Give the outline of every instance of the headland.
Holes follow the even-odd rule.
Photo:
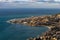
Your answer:
[[[17,19],[13,19],[6,21],[9,23],[18,24],[22,24],[34,27],[34,26],[38,27],[39,26],[45,26],[49,28],[49,31],[45,32],[44,35],[34,38],[30,38],[26,40],[60,40],[60,13],[57,14],[51,15],[38,16],[34,16],[27,18],[23,18],[19,19],[21,18]]]

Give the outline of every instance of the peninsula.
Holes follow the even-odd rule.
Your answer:
[[[34,27],[34,26],[38,27],[39,26],[47,26],[49,29],[49,31],[45,32],[44,35],[34,38],[30,38],[26,40],[60,40],[60,13],[59,13],[54,15],[50,15],[38,16],[34,16],[27,18],[16,19],[12,19],[7,21],[8,23],[21,24],[22,24]]]

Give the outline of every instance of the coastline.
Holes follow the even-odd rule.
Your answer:
[[[46,38],[48,38],[48,40],[52,40],[53,39],[53,40],[60,40],[57,37],[54,37],[50,35],[47,36],[46,34],[49,34],[50,33],[50,34],[53,33],[52,35],[56,35],[57,36],[57,34],[54,34],[54,33],[59,32],[60,33],[59,31],[60,31],[60,29],[59,28],[60,28],[60,25],[59,24],[60,24],[60,14],[50,15],[49,16],[37,16],[36,18],[35,16],[29,18],[23,18],[23,19],[12,19],[12,20],[9,20],[7,21],[8,23],[13,23],[14,24],[15,23],[15,24],[24,24],[24,25],[28,25],[34,27],[34,26],[45,26],[45,27],[48,27],[50,31],[46,32],[44,35],[38,38],[31,38],[27,40],[47,40]],[[55,30],[55,27],[57,30]],[[57,31],[59,29],[59,31]],[[54,29],[52,30],[52,29]],[[60,37],[60,35],[59,36]],[[59,27],[58,27],[59,26]],[[55,32],[56,31],[56,32]],[[51,38],[50,38],[51,37]]]

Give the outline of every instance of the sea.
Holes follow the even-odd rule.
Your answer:
[[[25,18],[33,16],[37,16],[48,15],[53,15],[59,13],[60,13],[60,9],[49,9],[35,8],[10,8],[6,9],[7,8],[3,9],[0,9],[0,40],[25,40],[32,37],[42,36],[44,33],[45,32],[49,30],[47,27],[39,26],[38,28],[37,26],[33,27],[25,25],[19,24],[12,24],[5,22],[11,19],[13,19],[17,18],[15,19],[20,18]]]

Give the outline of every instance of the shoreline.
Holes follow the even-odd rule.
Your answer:
[[[45,32],[44,35],[38,38],[29,38],[28,40],[60,40],[60,38],[59,37],[60,37],[60,29],[59,29],[60,28],[60,14],[55,14],[55,15],[48,15],[48,16],[46,15],[45,16],[33,16],[28,18],[22,18],[22,19],[12,19],[12,20],[9,20],[7,21],[8,23],[13,23],[13,24],[24,24],[25,25],[31,26],[34,27],[34,26],[44,26],[49,28],[49,31],[48,32]],[[59,35],[59,36],[58,35]],[[58,36],[58,37],[57,37]]]

